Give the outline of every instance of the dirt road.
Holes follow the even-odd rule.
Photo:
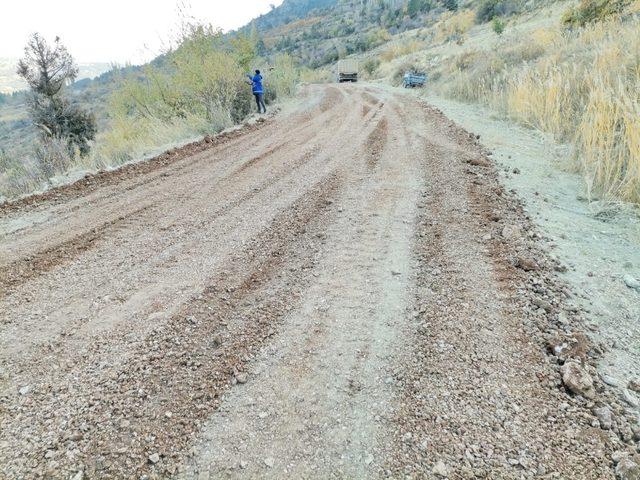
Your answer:
[[[551,338],[571,339],[572,356],[587,361],[589,346],[573,342],[572,311],[563,307],[570,292],[558,282],[530,224],[515,199],[500,186],[479,142],[434,110],[392,90],[360,86],[306,86],[298,105],[267,121],[118,172],[107,174],[0,211],[0,478],[368,478],[372,477],[613,478],[612,452],[623,448],[616,428],[604,432],[589,409],[599,404],[600,384],[595,400],[567,394],[558,375],[562,360],[545,352]]]

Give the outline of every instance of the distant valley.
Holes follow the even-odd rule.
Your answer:
[[[11,93],[25,89],[25,83],[20,79],[16,73],[16,66],[19,59],[13,58],[0,58],[0,93]],[[111,64],[107,63],[78,63],[79,71],[78,79],[89,78],[94,78],[111,69]]]

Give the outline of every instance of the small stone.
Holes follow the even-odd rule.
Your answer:
[[[19,389],[19,394],[22,395],[26,395],[30,392],[31,388],[30,386],[24,386]]]
[[[640,407],[640,400],[632,393],[627,389],[622,390],[622,398],[626,403],[635,408],[636,408]]]
[[[513,241],[518,239],[522,237],[522,228],[518,225],[514,225],[508,224],[503,227],[501,234],[503,238],[509,241]]]
[[[533,304],[540,308],[541,308],[547,312],[550,312],[552,309],[552,305],[548,302],[540,298],[537,297],[533,299]]]
[[[154,453],[148,457],[149,462],[153,464],[157,464],[160,460],[160,456],[158,453]]]
[[[623,480],[640,480],[640,465],[636,459],[629,456],[626,456],[619,461],[616,467],[615,472],[618,479]]]
[[[533,271],[538,270],[539,266],[537,264],[534,259],[523,257],[518,257],[516,261],[516,267],[517,267],[525,271]]]
[[[435,475],[442,477],[447,477],[449,473],[448,474],[448,469],[446,465],[443,461],[438,461],[434,466],[432,469],[432,473]]]
[[[264,462],[267,467],[272,468],[275,464],[275,462],[273,458],[271,457],[269,457],[264,459]]]
[[[576,362],[571,361],[564,364],[561,369],[562,380],[569,391],[581,395],[588,399],[594,399],[596,394],[594,387],[592,377]]]
[[[603,382],[607,385],[612,386],[610,387],[621,388],[623,383],[614,377],[605,374],[601,374],[600,377]]]
[[[611,411],[608,407],[604,406],[603,407],[597,408],[593,410],[594,415],[598,418],[601,428],[608,430],[612,429],[613,421],[613,416]]]
[[[238,384],[243,384],[247,383],[248,379],[248,377],[246,373],[242,372],[236,374],[235,378]]]
[[[623,280],[627,287],[632,288],[630,289],[640,290],[640,282],[636,278],[629,274],[625,274],[623,277]]]

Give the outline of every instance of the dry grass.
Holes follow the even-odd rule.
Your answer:
[[[470,51],[455,57],[442,77],[441,90],[447,95],[467,101],[481,102],[503,111],[520,122],[553,134],[561,141],[575,144],[575,168],[584,174],[589,191],[603,195],[640,203],[640,58],[640,19],[628,16],[590,25],[571,32],[558,29],[539,30],[517,43],[502,44],[493,51]]]
[[[265,37],[265,41],[276,42],[281,36],[289,35],[297,31],[302,31],[309,28],[315,24],[321,23],[326,20],[324,16],[316,16],[302,19],[285,24],[269,32],[269,36]]]
[[[334,80],[334,77],[332,73],[329,69],[315,69],[305,68],[300,71],[300,81],[304,83],[318,84],[321,83],[328,83]]]
[[[436,32],[435,37],[436,41],[440,42],[449,41],[455,41],[460,44],[464,42],[464,35],[475,25],[475,12],[470,9],[466,9],[456,12],[448,12],[442,15],[435,27]]]
[[[404,56],[424,49],[424,43],[414,39],[408,39],[406,40],[392,43],[380,53],[380,58],[385,62],[389,62],[396,58]]]

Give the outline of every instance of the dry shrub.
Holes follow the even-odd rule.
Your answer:
[[[400,57],[416,52],[424,48],[424,43],[414,39],[410,39],[401,42],[397,42],[390,45],[380,54],[380,58],[385,62],[389,62],[394,59]]]
[[[42,182],[42,179],[37,170],[32,163],[26,162],[7,152],[0,150],[0,197],[12,198],[29,192],[37,189]]]
[[[556,30],[538,30],[519,44],[489,52],[469,52],[456,56],[450,64],[449,74],[444,76],[441,89],[445,94],[467,101],[480,102],[501,109],[520,122],[553,134],[558,140],[573,143],[575,147],[575,167],[584,174],[589,189],[601,195],[616,196],[629,201],[640,203],[640,63],[640,20],[633,18],[625,20],[618,19],[597,23],[563,34]]]
[[[462,43],[465,33],[475,25],[475,12],[469,9],[465,9],[457,12],[448,12],[443,15],[435,27],[436,31],[436,40],[440,42],[449,41],[455,41],[459,43]]]
[[[556,29],[541,28],[532,32],[531,37],[532,42],[536,45],[545,49],[551,47],[562,40],[562,34],[560,30]]]
[[[621,14],[631,3],[631,0],[581,0],[580,4],[569,9],[563,17],[563,23],[574,26],[583,26],[588,23],[602,21],[612,16]]]
[[[288,97],[295,94],[296,87],[299,81],[299,71],[293,59],[290,55],[285,53],[276,56],[273,64],[273,68],[268,72],[268,82],[264,82],[267,86],[275,91],[276,97]]]
[[[327,69],[320,69],[303,68],[300,73],[300,80],[305,83],[328,83],[333,81],[333,77],[331,72]]]

